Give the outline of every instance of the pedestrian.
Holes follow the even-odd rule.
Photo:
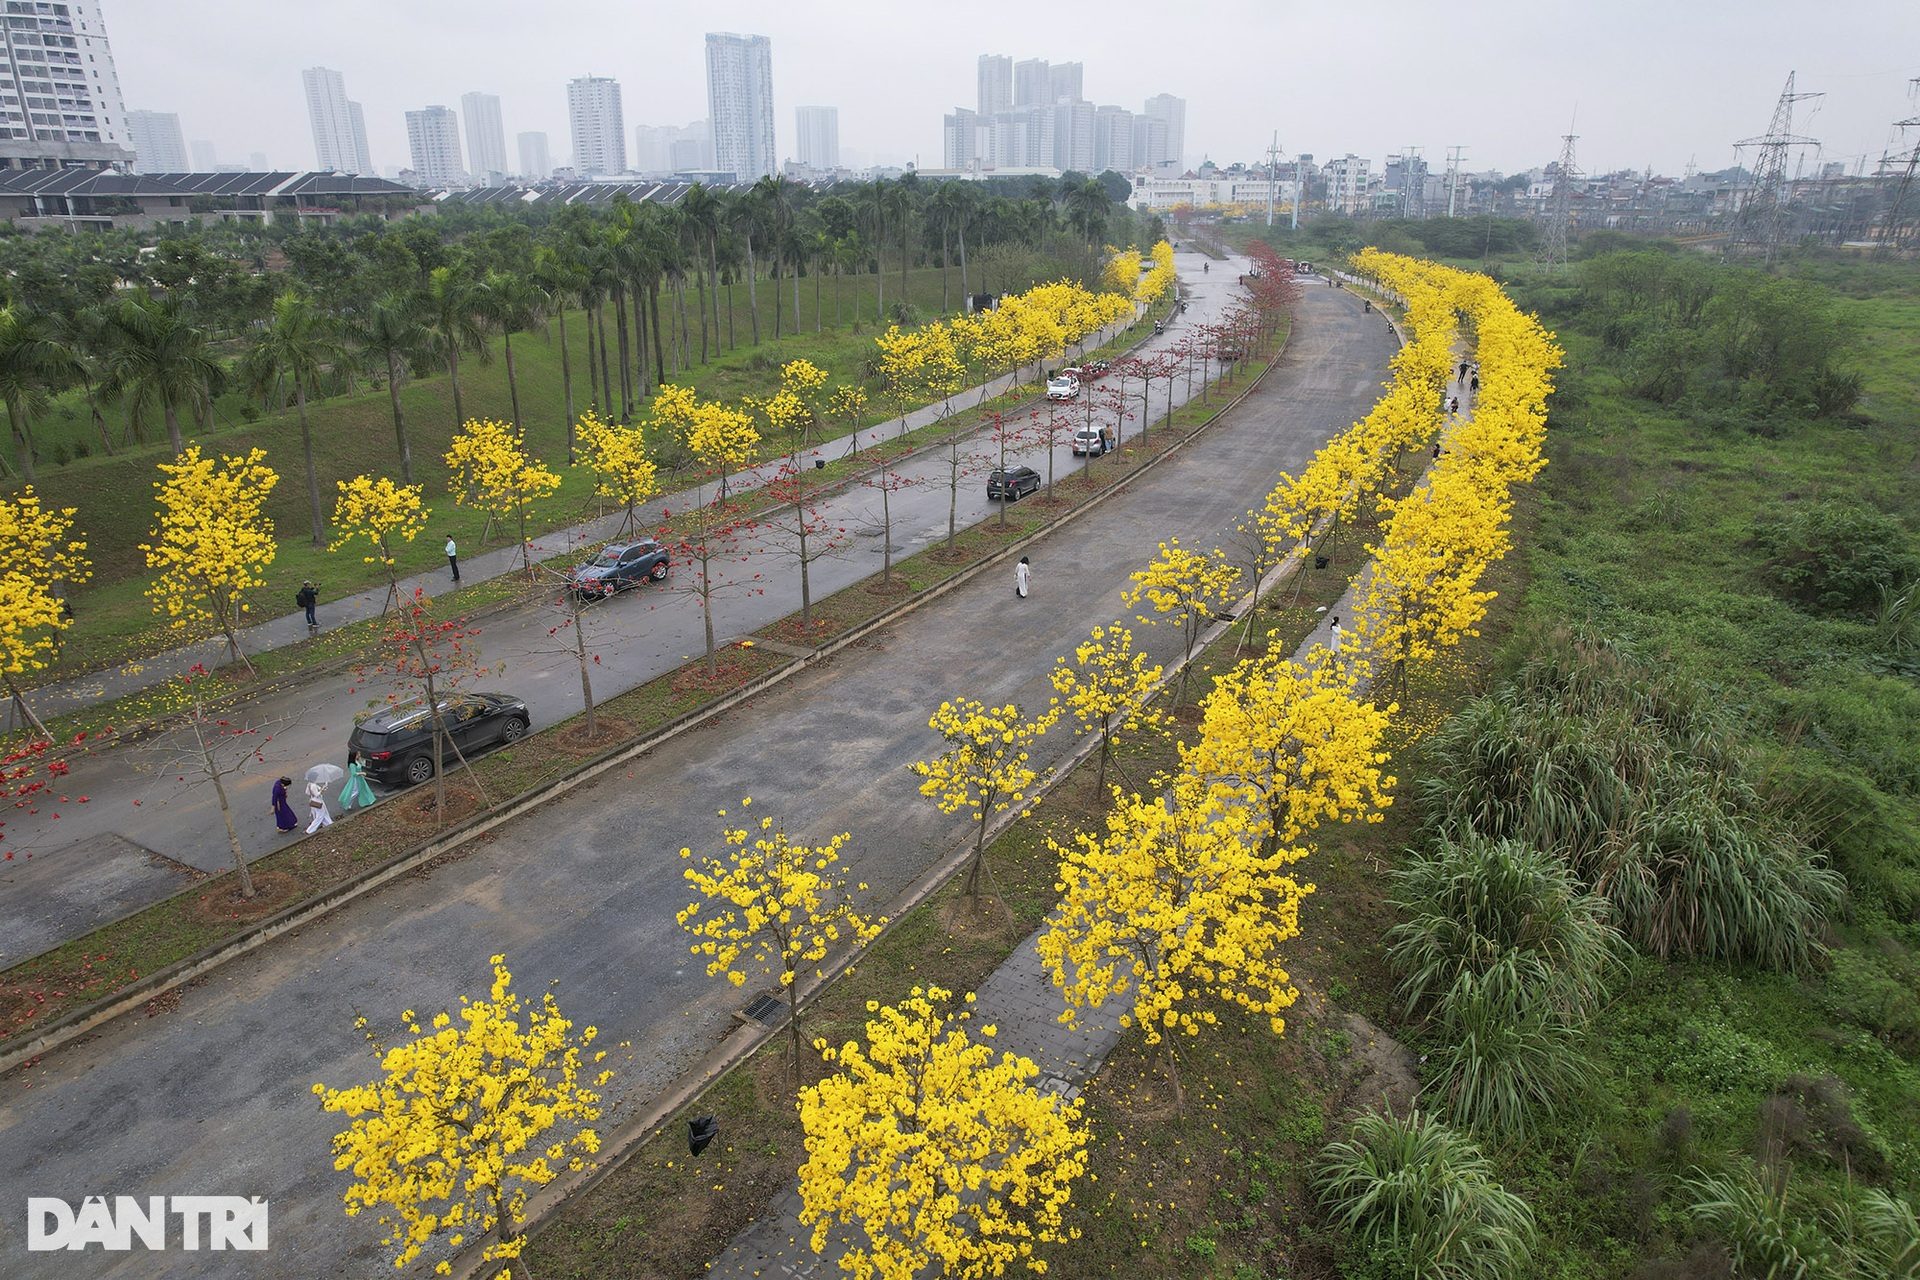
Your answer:
[[[457,585],[461,580],[457,556],[457,546],[454,538],[449,534],[445,546],[445,553],[449,563],[453,582]]]
[[[275,782],[272,789],[272,805],[278,830],[283,833],[290,833],[298,827],[298,819],[289,802],[290,778],[280,777]]]
[[[1468,370],[1468,362],[1462,361],[1458,368],[1458,374],[1457,381],[1464,385]]]
[[[1331,620],[1329,643],[1329,650],[1331,655],[1336,657],[1340,654],[1343,637],[1343,633],[1338,615],[1334,615]]]
[[[1030,589],[1030,582],[1031,566],[1029,557],[1023,555],[1016,566],[1016,596],[1023,599],[1028,597]]]
[[[321,828],[332,824],[333,820],[325,798],[325,784],[316,780],[308,782],[306,790],[311,818],[306,830],[307,834],[312,834]]]
[[[1470,376],[1469,389],[1472,392],[1477,393],[1479,382],[1477,372]]]
[[[1440,443],[1436,440],[1433,446],[1432,453],[1433,459],[1437,461],[1440,457],[1442,453],[1442,449]]]
[[[304,611],[306,621],[310,634],[318,631],[316,611],[317,601],[317,585],[310,580],[304,582],[302,588],[296,595],[296,602]]]
[[[1459,398],[1456,396],[1451,399],[1450,406],[1450,412],[1456,415],[1459,411]]]
[[[347,777],[343,788],[342,801],[343,813],[351,810],[357,803],[363,808],[371,808],[375,802],[375,796],[366,778],[364,762],[358,752],[349,751]]]

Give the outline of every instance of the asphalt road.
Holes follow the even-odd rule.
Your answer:
[[[0,864],[0,964],[16,962],[180,889],[198,872],[220,872],[232,864],[214,788],[197,769],[190,738],[175,732],[152,742],[77,760],[62,790],[89,800],[7,817],[7,847],[18,856]],[[391,680],[344,675],[320,678],[251,702],[228,718],[253,725],[272,738],[245,775],[227,780],[242,846],[253,859],[287,843],[272,821],[269,794],[273,778],[283,773],[298,782],[308,766],[328,759],[343,765],[353,717],[394,692]],[[599,663],[592,672],[596,697],[603,700],[654,678],[705,652],[704,619],[691,587],[697,575],[678,560],[666,585],[647,584],[588,610],[586,631]],[[532,607],[488,618],[477,643],[485,663],[501,669],[472,687],[510,692],[527,699],[535,726],[550,724],[580,711],[578,670],[569,626],[550,634],[567,616],[558,606]],[[776,533],[760,529],[741,538],[739,558],[715,568],[714,618],[719,642],[753,632],[800,609],[797,565]],[[818,504],[818,519],[846,531],[844,549],[812,563],[810,575],[815,600],[882,570],[881,494],[869,485],[856,484]],[[889,494],[895,560],[945,538],[953,475],[945,449],[935,449],[897,467],[910,486]],[[1234,270],[1203,274],[1197,254],[1188,256],[1191,310],[1147,348],[1168,349],[1189,325],[1215,318],[1237,293]],[[989,515],[995,505],[985,499],[985,445],[977,439],[954,505],[961,529]],[[1080,463],[1070,454],[1071,425],[1085,421],[1081,406],[1065,405],[1059,416],[1070,424],[1052,451],[1056,476],[1068,477]],[[1047,475],[1048,449],[1036,445],[1016,458]],[[1163,414],[1168,386],[1155,382],[1153,412]],[[1139,381],[1127,385],[1131,413],[1139,412]],[[846,445],[837,440],[817,452],[837,459]],[[1173,384],[1174,403],[1187,400],[1187,380]],[[1118,425],[1128,439],[1141,429],[1135,419]],[[296,785],[294,806],[303,823],[308,815]],[[1110,375],[1096,390],[1119,385]]]
[[[1306,288],[1289,352],[1243,409],[1098,510],[1038,544],[1032,599],[1016,600],[1009,579],[980,578],[752,704],[484,839],[426,879],[406,879],[220,970],[160,1017],[129,1017],[0,1081],[0,1273],[10,1276],[179,1275],[388,1275],[374,1221],[340,1213],[346,1176],[332,1170],[327,1143],[338,1122],[318,1112],[308,1088],[370,1078],[374,1063],[351,1024],[358,1013],[389,1029],[401,1009],[436,1010],[486,986],[488,955],[505,951],[523,992],[555,987],[570,1017],[597,1025],[619,1071],[603,1128],[611,1130],[725,1035],[741,995],[693,963],[674,913],[689,900],[679,849],[716,850],[720,810],[748,796],[798,835],[852,834],[846,860],[877,906],[889,902],[967,836],[965,825],[923,800],[905,766],[938,750],[926,717],[943,698],[960,695],[1032,706],[1050,695],[1047,672],[1092,627],[1123,616],[1118,594],[1163,539],[1214,546],[1282,470],[1298,471],[1323,441],[1365,412],[1378,393],[1393,343],[1344,291]],[[25,1254],[20,1229],[27,1195],[265,1195],[272,1203],[272,1248],[267,1254]],[[1177,648],[1170,628],[1136,628],[1136,637],[1164,660]],[[909,522],[908,546],[929,540],[934,522],[925,509]],[[1071,734],[1057,731],[1035,754],[1051,760],[1071,749]],[[694,653],[676,638],[648,642],[659,653]],[[945,493],[934,504],[944,535]]]

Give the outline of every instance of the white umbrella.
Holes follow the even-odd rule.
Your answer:
[[[304,775],[309,782],[316,782],[324,786],[329,786],[345,777],[345,772],[340,766],[330,763],[324,763],[311,767]]]

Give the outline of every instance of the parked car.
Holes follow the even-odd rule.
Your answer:
[[[1115,446],[1113,428],[1106,426],[1079,429],[1073,438],[1071,448],[1073,455],[1078,456],[1090,454],[1095,457],[1102,456]]]
[[[1111,367],[1110,362],[1104,359],[1096,359],[1084,363],[1080,368],[1080,376],[1083,381],[1098,379],[1108,373]]]
[[[1079,396],[1080,384],[1078,378],[1065,373],[1050,378],[1047,383],[1046,396],[1049,401],[1071,401]]]
[[[1002,470],[996,469],[990,473],[987,484],[987,497],[991,500],[999,499],[1014,501],[1027,494],[1037,492],[1041,486],[1042,480],[1038,472],[1031,467],[1021,466]]]
[[[379,711],[359,720],[350,734],[348,747],[363,759],[369,777],[387,786],[419,785],[433,778],[433,721],[422,697]],[[447,732],[442,753],[443,767],[493,746],[518,742],[527,732],[531,719],[526,702],[512,695],[476,692],[452,695],[439,700]]]
[[[634,542],[608,545],[592,560],[569,571],[568,582],[571,589],[579,595],[609,596],[646,580],[663,581],[668,577],[671,554],[658,542],[649,538]]]

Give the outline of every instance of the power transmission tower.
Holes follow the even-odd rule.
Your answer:
[[[1567,243],[1574,183],[1578,175],[1575,165],[1575,144],[1578,134],[1563,135],[1563,148],[1558,164],[1558,170],[1549,202],[1549,214],[1541,261],[1548,266],[1564,266],[1567,261]]]
[[[1447,215],[1450,219],[1455,216],[1455,198],[1459,174],[1460,163],[1463,157],[1464,147],[1459,145],[1449,147],[1447,188],[1448,192],[1448,204]]]
[[[1736,225],[1728,244],[1728,253],[1758,253],[1766,263],[1777,253],[1785,228],[1787,203],[1786,176],[1788,153],[1795,146],[1819,146],[1815,139],[1796,136],[1791,132],[1793,104],[1825,95],[1816,93],[1799,94],[1794,91],[1795,73],[1790,71],[1766,134],[1734,143],[1736,148],[1757,147],[1751,182],[1739,209]]]
[[[1916,174],[1920,169],[1920,141],[1906,153],[1904,166],[1887,207],[1879,240],[1883,246],[1897,250],[1905,249],[1913,238],[1920,219],[1910,218],[1908,206],[1914,194]],[[1920,116],[1895,122],[1895,127],[1901,130],[1903,141],[1907,129],[1920,127]],[[1920,77],[1911,81],[1910,95],[1920,96]],[[1882,169],[1885,173],[1892,163],[1897,164],[1899,158],[1883,159]]]

